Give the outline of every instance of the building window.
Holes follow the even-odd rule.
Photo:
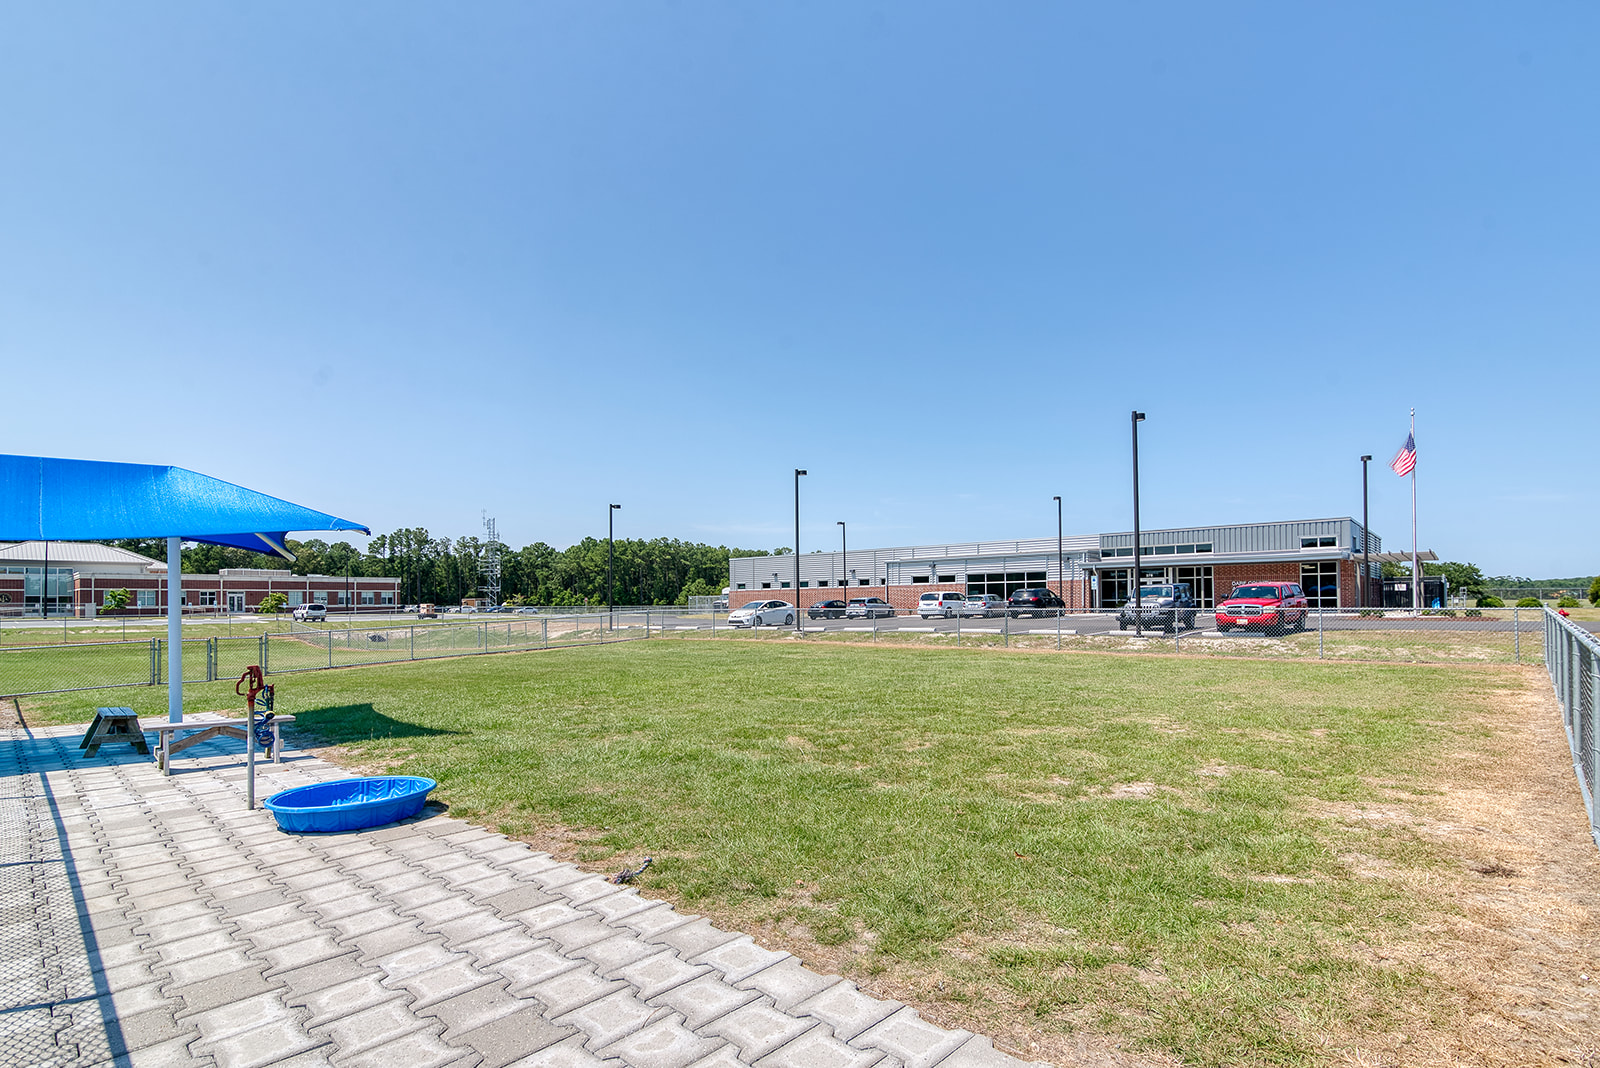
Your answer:
[[[803,580],[799,583],[801,588],[807,588],[810,584],[809,580]],[[785,583],[786,587],[789,583]]]
[[[1195,547],[1195,553],[1211,553],[1213,550],[1211,543],[1197,543]]]
[[[375,594],[373,591],[360,591],[360,603],[366,605],[372,605],[376,603]]]
[[[1336,538],[1333,536],[1319,536],[1315,537],[1301,537],[1301,549],[1312,548],[1317,548],[1321,547],[1326,548],[1336,547]]]
[[[1170,555],[1175,553],[1176,546],[1172,545],[1159,545],[1154,547],[1154,555]]]
[[[735,586],[737,590],[745,590],[747,585],[743,583],[739,583]]]
[[[394,605],[396,599],[394,593],[387,592],[382,594],[381,603],[385,605]]]
[[[913,584],[925,584],[929,582],[929,575],[913,575],[911,580]]]
[[[780,588],[787,589],[792,587],[790,581],[781,581]]]
[[[1211,566],[1174,567],[1174,581],[1189,583],[1192,595],[1199,606],[1208,609],[1214,607],[1213,575]]]
[[[1339,566],[1337,561],[1306,562],[1301,564],[1301,585],[1311,607],[1338,608]]]
[[[1036,572],[1016,572],[968,574],[967,589],[969,596],[988,593],[1007,598],[1018,589],[1040,587],[1044,587],[1046,580],[1046,571]]]
[[[761,588],[766,589],[772,588],[772,584],[769,582],[764,582],[761,584]],[[743,589],[742,585],[740,588]]]
[[[817,584],[818,587],[827,587],[829,584],[829,580],[824,579],[818,581]]]
[[[1129,599],[1129,569],[1108,569],[1100,572],[1098,580],[1099,607],[1104,608],[1121,607]]]
[[[150,589],[142,589],[137,591],[137,605],[140,607],[156,607],[158,604],[158,590]]]
[[[953,584],[956,580],[954,574],[939,574],[937,581],[942,584]]]
[[[197,604],[206,607],[215,607],[218,603],[218,595],[217,591],[197,591]]]

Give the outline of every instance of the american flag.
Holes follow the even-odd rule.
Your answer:
[[[1408,434],[1407,440],[1391,462],[1390,466],[1396,473],[1402,477],[1411,473],[1416,463],[1416,451],[1413,434]]]

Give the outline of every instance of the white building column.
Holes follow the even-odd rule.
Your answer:
[[[168,537],[167,542],[167,578],[169,722],[175,723],[182,722],[182,650],[181,537]]]

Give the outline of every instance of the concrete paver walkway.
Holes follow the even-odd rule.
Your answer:
[[[299,836],[280,833],[268,812],[246,810],[242,743],[218,739],[180,755],[171,777],[160,776],[150,759],[118,746],[84,760],[75,746],[83,728],[4,731],[0,772],[0,1064],[290,1066],[637,1068],[1015,1068],[1023,1063],[994,1049],[987,1038],[933,1026],[907,1006],[866,996],[847,980],[813,973],[792,958],[482,828],[438,814],[365,832]],[[282,765],[257,765],[257,796],[348,774],[320,760],[291,752]]]

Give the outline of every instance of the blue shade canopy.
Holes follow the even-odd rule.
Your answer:
[[[293,558],[283,546],[289,531],[328,530],[370,532],[368,527],[179,467],[8,455],[0,455],[0,541],[77,541],[175,537]]]

